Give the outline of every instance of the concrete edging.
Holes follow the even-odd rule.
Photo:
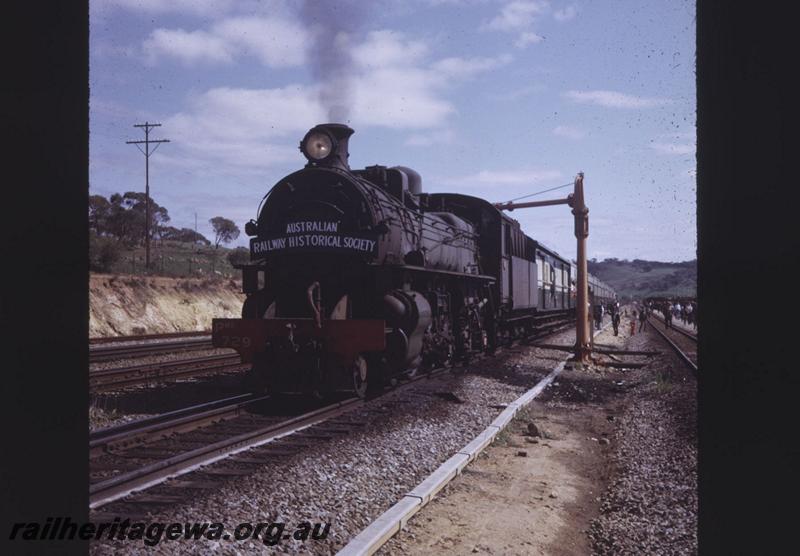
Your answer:
[[[519,410],[544,390],[563,369],[566,362],[562,362],[543,379],[519,398],[507,406],[490,425],[474,439],[441,465],[421,483],[403,497],[393,506],[364,529],[336,554],[340,556],[370,555],[377,551],[381,546],[404,527],[408,520],[432,499],[439,491],[462,471],[482,451],[493,442],[499,432],[507,426]]]
[[[430,475],[363,530],[338,552],[336,556],[368,556],[373,554],[406,525],[409,519],[421,509],[447,484],[453,479],[488,446],[492,443],[501,430],[507,426],[519,410],[526,406],[547,387],[564,368],[567,358],[561,362],[542,380],[506,407],[485,430],[440,466]],[[607,328],[608,323],[599,330],[593,330],[594,337]]]

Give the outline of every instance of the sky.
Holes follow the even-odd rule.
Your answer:
[[[589,217],[588,257],[682,261],[696,258],[696,179],[695,4],[686,0],[547,1],[543,0],[354,0],[327,1],[245,0],[94,0],[90,2],[90,193],[104,195],[145,190],[145,156],[127,141],[144,140],[144,132],[133,124],[160,123],[150,134],[150,139],[169,139],[150,156],[150,197],[169,210],[172,226],[194,228],[213,239],[209,218],[222,215],[240,225],[257,217],[258,203],[276,181],[306,164],[297,146],[307,130],[319,123],[344,122],[356,131],[350,140],[350,164],[353,169],[375,164],[408,166],[421,173],[424,192],[461,192],[497,203],[571,183],[582,170]],[[569,258],[575,258],[574,220],[566,205],[512,211],[525,233]],[[572,186],[533,196],[529,200],[565,198]],[[232,246],[249,244],[244,231]]]

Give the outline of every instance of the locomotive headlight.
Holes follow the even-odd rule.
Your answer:
[[[333,141],[330,135],[321,131],[310,131],[301,144],[301,149],[309,160],[319,161],[327,158],[331,153],[333,149]]]

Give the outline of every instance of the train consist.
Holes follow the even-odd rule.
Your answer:
[[[320,395],[345,387],[362,396],[370,389],[394,377],[449,364],[534,332],[543,319],[574,314],[576,269],[572,263],[522,232],[518,223],[486,200],[462,194],[423,193],[420,175],[408,167],[371,166],[353,171],[348,164],[348,141],[354,130],[338,123],[314,126],[299,145],[308,162],[304,168],[279,180],[263,199],[257,218],[245,224],[250,241],[251,262],[241,266],[245,299],[241,319],[214,319],[212,330],[214,346],[237,349],[244,362],[253,362],[248,378],[251,390],[300,391]],[[607,303],[616,297],[611,288],[590,276],[590,290],[595,303]]]

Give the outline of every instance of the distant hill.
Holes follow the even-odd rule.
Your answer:
[[[632,261],[610,258],[600,262],[593,259],[588,262],[588,271],[614,288],[622,299],[641,298],[650,296],[667,297],[673,296],[680,297],[696,297],[697,285],[697,260],[673,263],[652,261],[636,259]]]

